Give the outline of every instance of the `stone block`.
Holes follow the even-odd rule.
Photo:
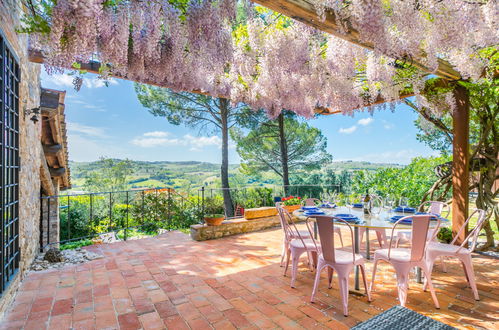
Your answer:
[[[277,211],[276,207],[259,207],[261,208],[256,208],[246,209],[244,213],[244,215],[245,219],[249,220],[258,218],[269,217],[277,215]]]

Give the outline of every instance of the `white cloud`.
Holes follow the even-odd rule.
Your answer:
[[[137,137],[131,141],[131,143],[137,146],[147,148],[162,146],[170,146],[182,144],[180,140],[175,138],[173,139],[162,138],[152,137]]]
[[[384,129],[389,130],[393,128],[394,128],[394,124],[391,123],[385,120],[383,120],[383,125]]]
[[[74,76],[66,74],[54,74],[52,75],[44,75],[43,79],[43,83],[53,84],[53,85],[61,87],[73,87],[73,82]],[[83,85],[88,88],[100,88],[106,85],[105,81],[94,76],[83,76]],[[117,85],[119,84],[117,80],[113,78],[108,78],[108,85]]]
[[[358,120],[357,124],[362,126],[366,126],[370,124],[374,121],[374,119],[370,117],[366,118],[365,118]]]
[[[169,132],[161,131],[154,131],[150,132],[147,132],[143,134],[143,136],[148,137],[166,137],[170,135],[170,133]]]
[[[155,131],[153,132],[148,132],[139,137],[134,138],[131,143],[137,146],[146,148],[170,146],[184,146],[189,147],[189,151],[201,151],[205,147],[212,146],[216,146],[220,147],[222,143],[221,138],[217,136],[204,136],[196,137],[189,134],[184,135],[182,138],[175,138],[177,137],[166,138],[171,135],[169,132]]]
[[[73,133],[80,133],[86,135],[90,137],[94,137],[103,138],[107,137],[103,128],[85,125],[73,122],[67,122],[67,126],[68,132]]]
[[[341,128],[339,129],[339,133],[346,134],[351,134],[357,130],[357,126],[353,125],[355,126],[353,126],[346,128]]]
[[[208,136],[210,137],[203,136],[199,137],[195,137],[189,134],[185,135],[184,136],[185,141],[186,140],[188,144],[196,148],[201,148],[207,146],[221,146],[222,142],[221,138],[217,136]]]

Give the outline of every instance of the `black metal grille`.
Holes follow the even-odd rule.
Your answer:
[[[19,87],[20,71],[19,66],[2,35],[0,34],[0,122],[1,129],[0,144],[0,238],[0,294],[5,290],[19,266],[20,255],[19,246],[19,170],[20,166],[19,153]]]

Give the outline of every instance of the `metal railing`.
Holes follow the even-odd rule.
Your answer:
[[[202,187],[194,194],[182,194],[171,188],[160,188],[120,191],[83,193],[41,197],[40,228],[40,247],[42,251],[51,245],[98,238],[105,234],[111,234],[121,239],[126,240],[139,231],[143,233],[156,233],[159,229],[172,230],[188,228],[193,224],[202,223],[205,212],[205,203],[208,198],[217,198],[221,202],[224,189],[220,188],[208,188]],[[286,186],[270,185],[266,186],[249,186],[233,188],[229,188],[234,210],[241,208],[251,208],[274,205],[275,197],[294,195],[295,196],[320,198],[324,193],[341,192],[341,187],[337,185],[296,185]],[[242,217],[242,212],[234,217]]]
[[[188,227],[192,224],[201,222],[202,218],[201,209],[201,199],[197,196],[185,196],[170,188],[156,188],[152,189],[71,194],[41,197],[40,231],[44,233],[40,242],[41,250],[56,243],[60,244],[87,239],[93,239],[104,234],[114,233],[122,239],[127,240],[132,229],[141,229],[145,231],[156,231],[160,229],[170,230]],[[54,238],[53,227],[57,227],[57,221],[59,229],[58,237]]]

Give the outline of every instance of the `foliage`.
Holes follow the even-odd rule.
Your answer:
[[[220,197],[217,196],[213,197],[209,197],[205,198],[204,203],[204,213],[205,217],[210,217],[223,216],[225,212],[223,204],[223,200]]]
[[[88,239],[83,239],[85,240],[82,240],[70,242],[65,243],[60,245],[59,249],[62,251],[62,250],[75,249],[86,246],[92,245],[93,243],[93,241]]]
[[[130,160],[127,159],[123,160],[119,160],[102,157],[98,162],[100,163],[99,170],[95,170],[87,174],[84,184],[85,190],[95,192],[112,191],[123,191],[127,189],[129,178],[133,173],[133,169]]]
[[[437,234],[437,239],[445,243],[449,243],[451,242],[453,238],[452,231],[450,228],[446,227],[442,227]]]
[[[294,191],[294,187],[290,187],[290,191],[296,194],[300,193],[309,197],[320,198],[321,193],[345,192],[349,192],[352,182],[352,171],[344,169],[340,171],[325,167],[321,167],[319,170],[313,171],[301,171],[292,176],[292,185],[298,185]],[[370,169],[366,168],[365,171],[373,171]],[[335,162],[333,166],[337,166]]]
[[[61,207],[59,215],[60,217],[60,240],[62,241],[74,238],[87,237],[92,236],[94,233],[90,219],[89,210],[87,206],[89,203],[89,198],[85,196],[80,197],[71,197],[70,203],[65,199],[61,199]]]
[[[301,203],[301,197],[295,196],[289,196],[287,197],[283,197],[281,200],[283,204],[284,205],[288,206],[295,205],[300,205]]]
[[[270,188],[246,188],[241,191],[235,190],[233,194],[234,196],[234,203],[245,208],[255,208],[265,206],[272,206],[273,202],[273,190]]]
[[[306,122],[298,120],[292,117],[288,117],[284,119],[283,136],[281,135],[279,124],[277,120],[267,120],[260,123],[246,135],[242,130],[231,130],[231,136],[237,144],[237,151],[242,159],[241,167],[245,173],[251,175],[261,171],[271,170],[281,177],[286,177],[285,168],[286,166],[290,172],[301,170],[309,170],[318,169],[322,165],[331,162],[331,155],[327,153],[327,140],[319,129],[311,126]],[[283,146],[285,149],[286,161],[284,165],[281,153]],[[284,182],[285,186],[289,183]]]
[[[409,205],[416,207],[420,205],[426,193],[437,179],[434,171],[434,167],[448,160],[448,157],[432,157],[428,158],[418,157],[413,159],[411,163],[403,168],[390,168],[380,169],[374,172],[360,171],[356,171],[352,179],[352,189],[353,193],[359,195],[365,193],[367,188],[371,192],[384,197],[389,196],[397,198],[404,197],[408,199]]]

